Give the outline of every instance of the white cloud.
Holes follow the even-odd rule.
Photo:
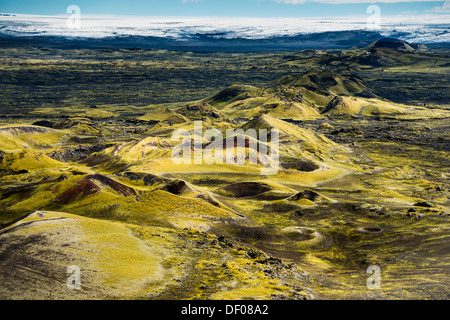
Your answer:
[[[442,6],[438,7],[434,7],[433,9],[429,10],[429,12],[450,12],[450,1],[446,1]]]
[[[342,4],[361,3],[387,3],[408,2],[420,2],[433,1],[437,1],[435,0],[275,0],[276,2],[290,4],[302,4],[306,2],[315,2],[333,4]]]

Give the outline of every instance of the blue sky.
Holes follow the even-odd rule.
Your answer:
[[[371,0],[0,0],[0,12],[6,13],[52,15],[65,14],[68,5],[79,5],[83,14],[128,15],[153,16],[231,16],[254,17],[335,17],[353,15],[364,15],[368,6],[375,3],[381,8],[383,15],[418,15],[431,12],[438,14],[448,12],[450,2],[438,1],[415,1],[395,0],[381,0],[384,2],[368,2]]]

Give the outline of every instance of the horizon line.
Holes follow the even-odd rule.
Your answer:
[[[186,19],[205,18],[218,19],[216,18],[225,19],[251,19],[255,20],[276,19],[312,19],[317,20],[321,19],[330,20],[347,20],[351,18],[367,18],[368,14],[361,14],[357,15],[353,14],[349,15],[333,16],[263,16],[259,17],[255,16],[231,16],[209,15],[153,15],[140,15],[118,14],[87,14],[81,13],[81,18],[85,17],[90,18],[108,18],[106,17],[115,18],[157,18]],[[71,13],[49,14],[32,14],[8,12],[0,12],[0,18],[12,18],[21,16],[34,17],[66,18],[71,15]],[[444,12],[427,12],[429,13],[415,14],[417,15],[408,13],[404,14],[383,14],[384,17],[393,18],[401,17],[405,18],[436,17],[450,17],[450,13]],[[450,19],[449,22],[444,24],[450,24]]]

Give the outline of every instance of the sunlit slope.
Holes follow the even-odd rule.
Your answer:
[[[434,72],[445,73],[448,69],[448,62],[445,55],[435,54],[429,54],[433,51],[423,45],[411,44],[398,39],[389,38],[385,38],[377,41],[366,47],[359,50],[347,50],[335,53],[322,53],[306,55],[301,52],[291,55],[285,64],[291,66],[302,66],[312,68],[312,67],[333,70],[331,71],[344,73],[355,72],[361,70],[371,70],[381,68],[388,70],[398,69],[406,72],[417,71],[425,72],[432,70]]]
[[[68,133],[66,132],[43,127],[28,125],[12,125],[8,126],[0,126],[0,151],[4,152],[11,153],[27,148],[47,148],[59,143],[63,142]]]
[[[3,271],[0,276],[3,284],[0,290],[0,296],[4,299],[105,299],[132,298],[153,292],[169,281],[170,271],[162,266],[167,247],[171,246],[169,238],[156,237],[151,241],[144,241],[135,236],[132,228],[116,223],[86,218],[65,213],[47,212],[37,212],[0,232],[2,250],[5,254],[0,263]],[[81,270],[81,286],[84,290],[69,290],[66,285],[68,277],[67,268],[76,264]],[[162,236],[166,232],[162,229],[157,231]]]
[[[142,299],[175,297],[181,299],[269,299],[276,296],[285,298],[306,299],[313,297],[304,286],[304,274],[295,266],[270,257],[260,251],[232,243],[214,235],[192,230],[185,230],[157,227],[146,227],[94,219],[58,212],[38,211],[0,232],[0,249],[3,254],[0,264],[1,268],[0,278],[3,284],[0,290],[0,297],[4,299]],[[68,278],[73,274],[67,272],[68,266],[77,266],[80,271],[80,290],[71,290],[66,285],[74,282]]]
[[[261,130],[267,130],[270,134],[273,129],[277,129],[279,132],[279,139],[282,141],[286,141],[297,142],[306,149],[311,149],[326,153],[338,145],[324,136],[316,133],[311,130],[302,128],[292,124],[267,115],[262,115],[257,117],[256,117],[242,126],[242,129],[246,131],[250,129]]]
[[[447,111],[396,103],[377,97],[361,78],[346,71],[341,73],[333,71],[309,71],[305,73],[284,76],[263,87],[257,88],[240,87],[235,85],[225,89],[214,97],[205,100],[220,108],[223,113],[242,119],[256,117],[260,115],[268,115],[280,119],[299,121],[306,121],[328,117],[351,116],[386,116],[402,118],[437,118],[446,117],[450,115]],[[370,56],[386,55],[407,55],[406,51],[383,48],[371,51]],[[341,58],[335,58],[334,62],[338,63]],[[333,66],[330,70],[336,70]],[[370,57],[367,54],[364,58]]]
[[[65,164],[48,157],[44,151],[55,146],[61,145],[67,140],[68,134],[67,132],[37,126],[25,125],[16,125],[14,126],[6,126],[0,127],[0,170],[6,173],[23,172],[46,169],[56,168],[65,166]]]
[[[138,120],[143,121],[153,121],[162,122],[170,124],[177,124],[182,123],[189,122],[189,119],[179,113],[176,112],[166,107],[160,107],[143,116],[138,118]]]
[[[84,164],[106,173],[115,173],[125,170],[158,174],[180,173],[184,172],[239,173],[250,172],[264,174],[261,170],[268,167],[272,168],[276,167],[274,174],[283,174],[283,170],[294,175],[301,172],[307,174],[312,171],[320,175],[334,170],[336,163],[345,161],[345,156],[341,159],[334,157],[336,152],[349,152],[348,148],[339,145],[324,136],[313,131],[287,122],[268,115],[259,115],[241,125],[235,125],[230,123],[219,130],[221,137],[208,140],[205,136],[197,136],[192,123],[165,127],[168,133],[180,128],[187,131],[187,141],[191,147],[187,156],[183,154],[183,161],[177,162],[173,159],[174,151],[182,141],[166,137],[152,136],[157,134],[154,130],[151,137],[142,140],[118,144],[93,155],[84,160]],[[272,129],[277,129],[279,133],[279,142],[275,145],[272,140]],[[252,152],[256,152],[257,163],[249,161]],[[313,163],[314,170],[305,169],[305,163]],[[227,129],[231,129],[233,133],[232,137],[227,137]],[[214,152],[222,152],[219,163],[217,156]],[[203,130],[214,127],[204,125]],[[238,140],[242,141],[244,145],[237,145]],[[266,132],[268,137],[263,137]],[[312,181],[308,178],[308,184]],[[219,146],[219,150],[214,151]]]
[[[41,210],[63,211],[84,216],[120,221],[142,225],[152,225],[150,224],[189,226],[205,228],[209,221],[215,221],[228,218],[240,218],[237,214],[217,201],[206,191],[196,188],[181,180],[166,179],[155,176],[151,179],[147,179],[147,175],[140,176],[131,172],[127,175],[122,175],[122,183],[119,176],[108,177],[104,175],[96,174],[83,176],[68,174],[64,174],[64,179],[58,178],[45,180],[26,187],[17,187],[2,193],[0,204],[5,208],[2,216],[3,224],[30,212]],[[141,179],[143,183],[139,185],[136,180],[134,185],[130,179]]]
[[[450,112],[447,110],[431,109],[423,107],[413,106],[395,103],[385,100],[343,96],[336,96],[326,107],[322,112],[322,114],[332,117],[345,116],[382,116],[395,117],[400,119],[435,118],[443,118],[450,117]]]

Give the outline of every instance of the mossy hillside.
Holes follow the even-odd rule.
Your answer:
[[[198,102],[194,102],[186,105],[186,106],[176,109],[176,112],[184,116],[190,120],[193,121],[219,122],[228,122],[232,121],[228,117],[218,110],[205,102],[200,103]]]
[[[149,137],[140,141],[120,144],[105,150],[104,150],[103,154],[109,155],[109,156],[117,158],[124,162],[131,164],[134,162],[143,161],[147,158],[151,159],[156,158],[166,158],[170,156],[172,148],[177,144],[169,139],[162,138],[156,137]]]
[[[299,192],[288,198],[286,200],[292,203],[296,203],[297,202],[302,205],[306,203],[312,203],[312,205],[319,204],[326,204],[336,202],[336,201],[320,193],[310,190],[305,190],[300,192]]]
[[[113,172],[115,166],[119,171],[120,168],[133,166],[147,168],[152,172],[156,173],[161,172],[170,172],[170,166],[164,171],[159,171],[157,164],[163,161],[167,164],[168,161],[162,160],[171,156],[171,152],[176,143],[168,139],[157,137],[152,138],[148,137],[138,142],[131,142],[119,144],[92,156],[84,162],[89,165],[98,167],[96,168],[105,172]],[[266,115],[254,119],[242,127],[244,130],[253,129],[263,129],[270,130],[275,127],[280,129],[281,133],[282,146],[280,150],[281,156],[285,156],[296,157],[306,155],[311,155],[320,159],[322,153],[329,153],[329,151],[337,146],[330,140],[307,129],[300,128],[291,124]],[[173,130],[184,128],[192,130],[192,125],[166,126],[167,134],[172,134]],[[115,162],[114,166],[103,165],[101,163],[110,163]],[[155,130],[152,135],[162,133]],[[250,150],[245,150],[246,158]],[[298,145],[294,139],[301,140]],[[208,143],[201,137],[203,144]],[[156,164],[154,168],[151,168],[152,164]]]
[[[411,224],[420,224],[423,231],[437,225],[445,226],[445,221],[441,218],[421,222],[414,219],[407,219],[402,215],[393,216],[373,214],[369,209],[363,206],[354,206],[359,209],[343,210],[343,204],[335,204],[302,210],[303,214],[292,215],[292,211],[264,216],[263,212],[275,212],[266,208],[262,210],[256,208],[244,212],[257,224],[248,226],[223,226],[220,232],[224,232],[233,238],[237,238],[280,258],[295,262],[306,270],[313,270],[311,287],[321,292],[326,296],[336,298],[336,293],[343,289],[333,289],[341,286],[353,289],[347,293],[349,297],[363,296],[367,293],[363,273],[353,277],[347,278],[352,272],[347,269],[351,265],[351,269],[365,270],[370,263],[378,265],[387,272],[386,277],[392,280],[399,271],[400,265],[408,261],[408,257],[418,257],[416,261],[426,258],[434,268],[440,268],[433,259],[424,257],[430,254],[434,241],[430,241],[429,249],[414,249],[414,244],[406,248],[398,246],[405,241],[412,241],[417,244],[422,241],[414,237],[414,232],[404,232],[411,229]],[[388,297],[389,294],[397,291],[402,281],[407,281],[405,274],[397,284],[391,283],[379,293],[381,297]],[[410,298],[421,294],[412,286],[407,285],[403,296]],[[295,236],[294,226],[298,225],[301,232]],[[433,232],[443,233],[444,229],[436,227]],[[421,272],[416,268],[409,269],[412,273]],[[426,283],[431,284],[433,280],[422,278]],[[430,289],[426,290],[428,295],[436,288]],[[390,268],[386,266],[384,261],[389,261]],[[259,207],[262,202],[252,202]],[[243,208],[245,200],[240,200]],[[306,234],[305,230],[313,230]]]
[[[80,162],[99,171],[106,173],[116,173],[127,169],[133,166],[139,166],[157,159],[166,159],[171,157],[172,149],[176,146],[176,142],[172,141],[169,138],[148,136],[142,139],[136,139],[132,141],[122,142],[115,143],[112,147],[107,148],[99,152],[93,154]]]
[[[168,178],[150,173],[127,171],[128,172],[118,173],[114,177],[119,177],[117,181],[122,182],[133,188],[137,192],[156,191],[158,190],[167,191],[178,196],[189,199],[201,199],[221,209],[232,211],[232,210],[216,200],[214,195],[208,190],[199,186],[194,185],[184,180]]]
[[[42,152],[31,149],[24,149],[24,150],[9,154],[3,155],[2,161],[0,165],[0,170],[4,172],[24,172],[57,168],[66,167],[66,164],[56,160],[50,158]]]
[[[152,192],[145,192],[137,197],[122,197],[106,192],[99,193],[62,206],[55,206],[69,212],[91,217],[110,219],[136,224],[152,224],[164,221],[175,225],[187,223],[192,219],[194,226],[198,220],[205,226],[205,222],[229,218],[239,218],[234,213],[215,206],[201,199],[197,199],[185,198],[177,196],[165,191],[154,191]]]
[[[345,76],[328,71],[310,71],[305,73],[285,76],[273,81],[270,85],[249,91],[245,92],[236,87],[232,87],[225,89],[217,95],[206,100],[214,103],[217,99],[220,101],[219,105],[223,112],[239,118],[247,118],[256,116],[259,114],[267,114],[281,119],[302,120],[311,120],[323,117],[319,114],[320,108],[325,108],[336,96],[345,95],[355,95],[368,90],[361,79],[357,77],[345,75]],[[227,98],[221,99],[222,96]]]
[[[268,130],[269,134],[274,128],[279,130],[279,139],[282,143],[285,141],[291,142],[297,140],[302,148],[313,153],[326,153],[338,146],[334,142],[325,137],[310,130],[299,127],[279,119],[266,115],[261,115],[254,118],[242,126],[243,131],[251,129],[259,130],[261,129]]]
[[[0,219],[3,226],[23,217],[33,212],[49,206],[58,195],[66,190],[71,188],[78,184],[82,181],[83,176],[72,174],[69,170],[76,170],[69,168],[61,168],[57,169],[49,169],[29,172],[20,175],[14,174],[2,178],[6,186],[1,192],[0,203],[1,212]],[[18,176],[22,180],[22,184],[17,182]]]
[[[189,119],[182,115],[166,107],[160,107],[150,112],[145,115],[138,118],[137,119],[141,121],[149,121],[168,122],[169,124],[173,124],[189,122]]]
[[[53,124],[53,128],[63,129],[67,129],[81,135],[99,136],[104,135],[111,135],[111,132],[96,122],[86,117],[79,116],[75,116],[62,121],[58,121]]]
[[[402,147],[398,143],[388,142],[384,143],[373,143],[369,148],[368,156],[375,161],[379,166],[376,175],[367,173],[361,177],[366,184],[366,188],[371,191],[378,190],[378,195],[372,194],[371,197],[381,196],[388,202],[396,203],[405,208],[409,208],[413,205],[420,202],[429,202],[433,208],[428,209],[428,214],[437,214],[443,212],[448,212],[448,195],[445,188],[435,181],[442,178],[442,170],[445,166],[445,157],[442,152],[417,146]]]
[[[7,152],[15,152],[27,148],[48,148],[55,145],[62,144],[69,137],[68,132],[51,129],[37,126],[27,125],[12,125],[8,126],[0,126],[0,151]]]
[[[389,69],[400,68],[412,70],[427,70],[434,69],[437,71],[446,69],[446,65],[444,56],[438,55],[431,55],[419,52],[407,52],[402,50],[398,50],[390,48],[376,48],[370,46],[364,50],[342,52],[341,54],[327,54],[317,57],[292,59],[285,63],[293,66],[326,65],[327,70],[331,68],[337,71],[349,70],[367,69],[371,70],[379,68],[384,68]]]
[[[49,113],[56,112],[59,116],[66,117],[83,117],[91,119],[104,119],[115,118],[119,116],[115,109],[120,106],[115,106],[111,105],[90,107],[81,105],[72,105],[74,106],[67,107],[45,108],[46,107],[37,108],[30,112],[33,116],[42,117],[48,115]]]
[[[179,142],[173,141],[166,139],[149,137],[140,142],[124,143],[108,148],[85,159],[83,163],[90,166],[103,173],[116,173],[124,170],[128,170],[161,174],[177,172],[243,172],[248,169],[251,172],[257,172],[268,165],[261,163],[250,163],[250,153],[255,151],[245,148],[233,148],[233,150],[227,150],[222,148],[222,154],[209,153],[202,149],[192,149],[190,157],[181,153],[183,163],[176,162],[172,158],[174,149]],[[257,154],[258,159],[268,159],[267,155]],[[233,165],[227,157],[234,153]],[[222,157],[222,164],[217,164],[217,157]],[[204,140],[203,147],[207,146],[212,142]],[[194,142],[194,137],[190,139]],[[202,141],[201,136],[198,140]]]
[[[42,239],[36,243],[31,242],[20,251],[27,256],[34,248],[44,252],[45,260],[38,264],[32,256],[27,260],[22,260],[21,255],[13,256],[4,267],[13,268],[20,264],[27,268],[52,270],[54,278],[50,280],[45,277],[36,277],[32,285],[35,290],[26,290],[24,297],[28,299],[39,299],[43,297],[50,299],[122,299],[140,298],[159,290],[173,278],[176,273],[170,269],[165,261],[172,252],[174,244],[177,240],[170,230],[160,228],[155,236],[156,227],[149,231],[145,241],[135,236],[131,226],[105,221],[87,218],[64,213],[48,212],[38,212],[31,215],[8,228],[0,236],[10,241],[3,242],[4,246],[25,244],[31,239]],[[61,285],[65,283],[68,276],[66,271],[69,265],[78,265],[81,270],[82,288],[89,288],[89,290],[72,291]],[[18,272],[8,279],[8,287],[13,286],[22,287],[29,284],[27,275],[22,272]],[[1,296],[6,297],[8,289],[3,287]]]
[[[305,104],[295,103],[279,103],[273,104],[269,106],[272,110],[271,110],[265,114],[281,119],[288,119],[297,121],[306,120],[313,120],[318,119],[322,117],[318,111],[312,107]]]
[[[277,299],[281,298],[292,299],[310,299],[314,297],[305,286],[305,279],[304,274],[292,264],[287,264],[280,260],[271,258],[262,252],[239,244],[224,237],[209,233],[200,232],[195,230],[183,230],[179,235],[185,240],[191,251],[189,257],[186,261],[188,273],[176,283],[161,294],[155,297],[164,299],[173,296],[179,299],[216,299],[220,300],[265,299]]]
[[[290,195],[296,191],[286,187],[280,184],[275,183],[268,180],[256,181],[252,181],[240,182],[224,186],[214,191],[219,195],[227,197],[241,198],[250,197],[256,197],[260,198],[262,197],[277,196],[277,197]]]
[[[23,236],[16,241],[25,243],[31,238],[42,235],[46,240],[44,245],[46,261],[50,263],[48,267],[65,283],[67,263],[80,266],[83,278],[82,287],[88,286],[91,290],[72,291],[56,288],[52,292],[53,297],[59,299],[73,299],[98,298],[121,299],[176,296],[185,299],[201,298],[228,299],[268,299],[282,296],[297,299],[311,298],[304,285],[304,275],[293,265],[284,264],[280,261],[248,247],[236,245],[220,237],[191,229],[177,230],[156,227],[148,228],[142,226],[128,225],[76,216],[70,214],[43,211],[33,214],[9,228],[7,235]],[[37,287],[29,297],[38,294],[48,295],[46,278],[37,278],[33,285]],[[27,283],[22,273],[16,274],[8,284],[20,287]],[[50,283],[50,287],[60,285],[58,280]],[[33,246],[24,246],[24,253]],[[11,260],[12,266],[20,261]],[[186,289],[180,290],[183,285]]]
[[[398,104],[377,99],[371,99],[354,97],[336,96],[327,106],[322,112],[322,114],[326,114],[332,116],[355,115],[366,116],[394,116],[400,119],[413,119],[436,118],[442,118],[449,117],[450,115],[446,110],[434,110],[427,108]]]
[[[254,117],[260,114],[267,114],[274,117],[282,119],[290,119],[299,121],[304,120],[314,120],[322,117],[318,111],[309,105],[307,104],[291,101],[286,101],[267,95],[268,96],[250,98],[236,101],[225,106],[221,111],[238,118],[249,118]]]
[[[205,100],[205,102],[213,106],[213,107],[220,108],[236,101],[243,100],[247,99],[254,95],[258,88],[252,86],[244,85],[236,85],[238,84],[227,87],[212,97]]]
[[[346,246],[348,250],[354,250],[360,256],[360,263],[378,265],[383,270],[384,278],[382,288],[376,295],[371,297],[364,286],[363,277],[359,276],[352,279],[352,281],[344,280],[350,273],[343,270],[337,273],[337,278],[347,283],[355,280],[353,295],[374,299],[413,299],[418,296],[439,297],[440,286],[431,285],[442,271],[443,264],[435,256],[440,251],[435,245],[435,232],[442,234],[443,229],[430,227],[436,223],[441,224],[442,222],[430,221],[417,224],[415,220],[403,221],[402,217],[395,220],[388,220],[384,223],[377,223],[376,229],[381,229],[381,237],[373,233],[365,233],[364,244],[372,249],[367,250],[362,247],[354,249],[356,244],[353,238]],[[329,290],[330,296],[335,297],[337,292],[333,290]],[[417,274],[418,278],[411,280],[412,274]],[[424,272],[429,273],[429,276],[419,276]],[[413,227],[417,232],[407,232]],[[432,232],[426,235],[422,232]],[[430,240],[424,240],[424,236]],[[410,243],[405,246],[406,241]],[[354,237],[355,233],[349,237]]]
[[[330,72],[308,72],[303,74],[286,76],[276,80],[269,86],[252,91],[253,94],[239,95],[239,99],[231,99],[228,104],[222,105],[222,111],[237,117],[245,118],[257,116],[259,114],[267,114],[281,119],[302,120],[314,120],[322,117],[319,112],[321,108],[327,107],[334,97],[341,95],[351,95],[368,90],[357,77],[346,77]],[[207,101],[214,101],[213,97]]]
[[[192,120],[188,122],[180,123],[176,123],[160,122],[155,125],[150,129],[146,131],[146,135],[155,137],[166,138],[170,139],[176,130],[185,130],[191,133],[191,139],[193,139],[195,134],[194,129],[194,124]],[[196,137],[204,143],[209,141],[203,141],[203,134],[206,130],[210,129],[219,130],[224,132],[228,129],[238,128],[238,125],[227,121],[223,121],[211,118],[212,117],[204,117],[203,120],[194,120],[197,121],[202,122],[202,136]]]
[[[231,217],[237,218],[238,216],[225,206],[216,200],[205,190],[195,188],[187,186],[178,196],[164,190],[158,190],[157,186],[143,187],[134,188],[132,184],[124,185],[113,180],[105,180],[106,184],[100,180],[86,180],[86,178],[94,176],[65,175],[65,179],[61,180],[61,173],[55,173],[54,178],[47,181],[38,182],[32,187],[17,188],[3,194],[0,203],[3,209],[2,222],[5,224],[34,211],[43,209],[61,211],[99,218],[148,224],[157,223],[165,225],[165,221],[188,220],[193,219],[192,226],[198,221],[203,225],[207,225],[207,221]]]
[[[409,53],[404,51],[386,48],[377,48],[373,53],[370,49],[358,50],[345,50],[339,53],[330,53],[315,57],[305,58],[291,56],[284,64],[295,70],[295,68],[314,69],[320,71],[331,71],[351,77],[351,76],[365,80],[364,85],[371,90],[365,90],[356,94],[361,96],[374,97],[373,94],[402,104],[421,106],[428,103],[440,105],[446,105],[447,96],[444,91],[448,86],[439,80],[448,70],[448,59],[445,54],[430,51],[426,53],[417,51]],[[315,104],[326,107],[330,100]],[[392,90],[393,86],[397,90]],[[414,89],[421,88],[421,90]]]
[[[360,79],[353,77],[346,77],[333,72],[321,71],[311,71],[303,74],[285,76],[278,79],[271,84],[276,85],[281,85],[295,87],[304,87],[311,91],[324,95],[337,95],[357,93],[367,89]]]

